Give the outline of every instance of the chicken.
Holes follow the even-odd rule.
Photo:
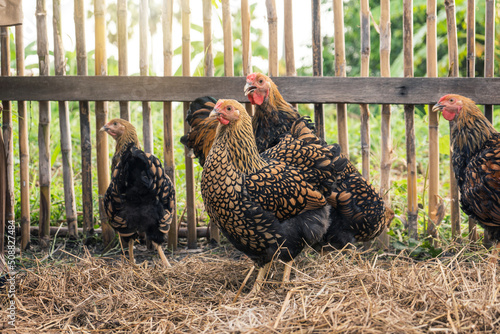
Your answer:
[[[491,124],[471,99],[458,95],[450,94],[442,97],[432,110],[442,112],[444,118],[450,122],[452,146],[452,163],[460,192],[460,203],[463,211],[477,221],[489,234],[495,245],[491,260],[496,262],[500,246],[500,135]]]
[[[146,153],[140,149],[139,143],[136,131],[132,124],[122,119],[113,119],[102,127],[100,131],[106,131],[117,143],[115,153],[113,157],[113,168],[111,182],[104,196],[104,206],[110,224],[129,245],[129,258],[134,264],[133,245],[138,233],[144,233],[147,239],[152,241],[164,265],[168,267],[170,266],[161,246],[169,229],[174,211],[174,203],[175,191],[171,181],[164,171],[160,160],[152,154]]]
[[[206,159],[202,174],[201,191],[206,210],[230,242],[238,249],[243,252],[259,266],[263,266],[259,271],[257,281],[262,280],[273,257],[288,262],[301,252],[306,243],[313,245],[322,242],[329,225],[330,198],[337,174],[345,168],[346,159],[340,157],[340,145],[327,146],[320,143],[317,137],[308,129],[304,120],[300,119],[292,125],[290,133],[284,136],[278,144],[259,155],[252,130],[251,119],[243,106],[234,100],[219,100],[209,116],[219,121],[214,143]],[[290,266],[286,266],[283,281],[288,279]]]
[[[349,160],[345,169],[340,175],[337,182],[338,188],[334,192],[336,199],[332,207],[330,216],[331,222],[329,232],[325,236],[327,242],[338,248],[357,242],[369,241],[378,236],[391,222],[394,217],[394,211],[386,206],[382,198],[375,189],[359,172]],[[254,117],[252,123],[258,146],[260,151],[273,146],[280,137],[289,131],[293,122],[300,117],[299,113],[288,103],[284,100],[273,81],[263,73],[253,73],[248,75],[244,91],[251,103],[256,105]],[[309,122],[308,127],[314,129],[313,124]]]

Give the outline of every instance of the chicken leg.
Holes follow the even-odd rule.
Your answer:
[[[162,245],[156,244],[158,243],[153,242],[153,245],[156,249],[165,267],[170,268],[171,266],[165,255],[161,246]]]
[[[288,282],[289,282],[290,278],[291,271],[292,267],[293,260],[290,261],[286,262],[285,263],[285,264],[282,281],[282,286],[286,285],[284,284]]]
[[[128,240],[129,250],[129,259],[132,264],[135,264],[135,261],[133,251],[134,239],[132,238]]]
[[[251,294],[255,294],[259,292],[262,286],[262,284],[265,280],[266,275],[269,270],[271,263],[271,262],[266,263],[263,267],[259,269],[257,277],[253,287],[250,293]]]

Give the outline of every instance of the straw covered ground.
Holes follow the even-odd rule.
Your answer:
[[[479,332],[496,333],[500,327],[500,290],[498,268],[484,261],[488,254],[468,252],[466,248],[451,250],[436,259],[417,261],[400,254],[382,253],[361,253],[357,251],[332,252],[322,257],[310,249],[297,258],[291,281],[284,287],[278,284],[283,266],[279,263],[272,267],[268,281],[258,294],[249,295],[256,276],[255,270],[238,299],[233,301],[253,262],[230,247],[219,247],[199,253],[169,256],[174,267],[168,269],[161,267],[156,255],[150,254],[152,260],[133,266],[120,255],[110,258],[93,256],[87,252],[75,256],[60,250],[68,256],[56,261],[34,261],[30,268],[20,268],[16,276],[16,329],[7,324],[7,306],[9,302],[6,286],[2,288],[0,298],[2,306],[0,328],[2,333],[70,332],[87,333],[103,332],[120,333],[401,333],[474,333]]]

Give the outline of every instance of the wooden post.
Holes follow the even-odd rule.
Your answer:
[[[65,205],[66,219],[68,226],[69,236],[77,238],[77,219],[72,162],[72,149],[68,106],[66,101],[59,101],[59,118],[62,160],[63,168],[63,177]],[[61,76],[65,75],[65,68],[66,64],[62,39],[61,4],[60,0],[53,0],[53,23],[54,45],[54,57],[55,75]]]
[[[241,14],[242,36],[242,47],[243,73],[244,77],[245,77],[252,73],[251,58],[252,48],[251,50],[250,29],[251,18],[250,15],[250,10],[248,0],[241,0]],[[248,112],[252,117],[254,113],[253,107],[250,102],[245,103],[245,107]]]
[[[101,224],[104,247],[107,247],[114,237],[114,232],[108,222],[103,203],[103,197],[110,182],[110,176],[108,142],[108,136],[106,133],[99,131],[102,127],[107,122],[108,106],[107,102],[97,101],[95,103],[96,131],[97,167],[98,177],[99,211],[100,220]],[[95,73],[97,76],[102,75],[107,75],[106,39],[105,16],[106,5],[104,0],[94,0],[95,31]]]
[[[496,9],[495,0],[486,0],[485,5],[485,51],[484,76],[489,78],[494,77],[495,44],[495,19],[496,15],[495,10]],[[493,124],[493,105],[484,105],[484,113],[487,119]],[[488,231],[484,229],[484,235],[483,244],[488,248],[492,246]]]
[[[275,0],[266,0],[267,12],[269,31],[269,55],[268,59],[269,63],[269,76],[279,76],[278,51],[278,20]]]
[[[3,100],[2,103],[3,107],[2,122],[2,127],[6,159],[6,167],[7,165],[6,173],[7,175],[6,190],[7,191],[5,204],[6,206],[5,210],[6,218],[5,216],[7,222],[15,220],[14,209],[14,205],[15,201],[14,196],[14,166],[13,143],[12,106],[11,101]],[[1,76],[10,76],[10,42],[9,27],[1,27],[0,30],[1,52]]]
[[[224,47],[224,76],[234,76],[233,46],[232,33],[230,5],[229,0],[222,0],[222,17],[223,25]]]
[[[81,169],[82,181],[82,198],[83,220],[83,227],[84,237],[88,238],[93,234],[94,228],[92,190],[92,147],[90,123],[89,101],[80,101],[79,106],[81,146],[81,157],[82,165]],[[75,10],[74,15],[76,39],[77,69],[78,76],[87,76],[88,73],[85,35],[85,19],[84,0],[74,0],[74,6]]]
[[[335,47],[335,75],[341,77],[346,77],[345,47],[343,11],[343,0],[334,0],[333,2],[335,39],[334,37]],[[337,117],[338,137],[338,141],[342,148],[342,152],[349,158],[348,124],[347,121],[347,113],[346,104],[342,103],[337,103]]]
[[[185,147],[186,185],[186,205],[188,234],[187,242],[189,250],[197,248],[196,219],[195,197],[194,172],[193,158],[189,154],[189,150]],[[190,76],[190,5],[189,0],[181,0],[182,32],[182,72],[183,76]],[[184,120],[187,115],[187,111],[190,103],[184,102]],[[189,130],[189,126],[186,121],[184,124],[184,130],[186,134]]]
[[[433,238],[437,238],[437,213],[440,200],[439,193],[439,114],[431,111],[433,105],[428,105],[429,123],[429,174],[428,182],[429,186],[428,193],[428,215],[427,234]],[[437,77],[438,73],[437,60],[437,21],[436,23],[437,9],[436,0],[427,0],[427,64],[427,77]]]
[[[0,190],[0,256],[4,256],[5,252],[4,244],[5,234],[6,203],[6,185],[7,181],[6,170],[6,155],[3,137],[3,133],[4,132],[0,131]],[[0,105],[0,111],[4,111],[1,103]]]
[[[139,22],[140,30],[140,76],[148,76],[149,72],[148,49],[148,31],[149,27],[148,20],[149,0],[140,0],[140,18]],[[147,101],[142,101],[143,125],[143,133],[144,151],[148,153],[154,153],[153,146],[153,128],[151,114],[151,103]]]
[[[21,250],[25,250],[30,242],[30,196],[29,187],[30,183],[29,178],[29,153],[28,130],[28,118],[26,101],[18,101],[18,115],[19,137],[20,180],[21,204],[21,218],[20,222],[21,232]],[[16,59],[17,76],[24,76],[24,54],[23,31],[23,26],[18,24],[15,28]]]
[[[382,104],[381,136],[381,179],[380,192],[386,204],[389,205],[390,201],[389,191],[391,182],[390,179],[390,174],[392,162],[392,139],[390,122],[391,124],[391,106],[387,104]],[[390,0],[381,0],[380,33],[380,69],[382,77],[390,77],[390,61],[391,41],[390,18]],[[378,237],[378,239],[382,247],[387,248],[388,246],[389,240],[386,230]]]
[[[127,0],[117,0],[117,22],[118,28],[117,32],[118,38],[118,68],[120,76],[128,76],[128,50],[127,45],[128,41],[127,22]],[[120,118],[130,121],[130,105],[129,101],[119,101],[120,109]]]
[[[321,24],[321,0],[312,0],[312,47],[313,69],[313,76],[323,76],[322,60],[323,61],[322,53],[323,45],[322,47]],[[319,103],[314,103],[314,119],[316,130],[316,135],[320,138],[324,140],[325,138],[325,125],[323,104]]]
[[[361,77],[369,77],[369,61],[371,49],[370,36],[370,15],[369,0],[361,0],[361,17],[360,21],[361,31]],[[362,162],[362,175],[368,182],[370,179],[370,123],[369,125],[370,117],[370,113],[368,104],[360,104],[361,124],[361,140]]]
[[[459,73],[458,62],[458,48],[456,24],[455,9],[455,0],[444,0],[445,5],[447,20],[448,50],[450,72],[449,72],[451,77],[457,77]],[[459,196],[459,190],[452,164],[452,160],[450,159],[450,196],[452,237],[456,238],[460,236],[460,219]],[[453,155],[451,144],[450,146],[450,157]],[[450,137],[451,135],[451,126],[450,128]]]
[[[173,121],[172,102],[168,101],[163,103],[163,120],[164,134],[163,138],[164,146],[164,165],[165,171],[171,180],[175,189],[175,167],[174,152]],[[173,0],[163,0],[162,22],[163,38],[164,70],[164,76],[172,76],[172,62],[173,54],[172,33],[173,11]],[[168,236],[168,247],[174,251],[177,249],[178,235],[178,227],[176,201],[175,199],[173,217]]]
[[[296,76],[295,59],[294,55],[293,24],[293,7],[292,0],[284,0],[284,33],[285,49],[286,71],[286,76]]]
[[[404,107],[406,130],[407,171],[407,194],[408,220],[409,236],[418,240],[418,208],[417,185],[416,151],[415,144],[414,111],[414,105],[405,105]],[[404,77],[413,77],[414,73],[413,58],[413,0],[403,0],[403,38],[404,60]]]
[[[39,233],[40,242],[43,247],[48,247],[50,220],[50,212],[51,208],[50,195],[51,172],[50,159],[50,124],[51,118],[49,101],[39,101],[39,125],[38,134],[39,156],[39,171],[40,199],[39,222],[40,226]],[[37,51],[39,62],[39,70],[40,76],[49,76],[49,57],[47,29],[45,0],[37,0],[36,16],[37,20]]]

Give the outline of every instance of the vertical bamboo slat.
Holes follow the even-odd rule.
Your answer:
[[[104,246],[107,247],[114,238],[114,232],[107,220],[103,204],[103,197],[109,185],[110,181],[109,154],[108,147],[108,137],[106,133],[99,131],[107,121],[108,110],[108,106],[107,102],[97,101],[95,103],[96,131],[97,167],[98,177],[99,211]],[[106,38],[106,28],[105,19],[106,5],[105,0],[94,0],[95,31],[95,75],[107,75]]]
[[[335,54],[335,75],[341,77],[345,77],[346,75],[345,43],[344,30],[343,0],[333,0],[334,22],[334,36]],[[347,111],[346,104],[342,103],[337,103],[337,117],[338,137],[338,141],[342,148],[342,152],[349,158],[348,124],[347,119]]]
[[[449,64],[450,70],[449,72],[451,77],[457,77],[459,73],[458,70],[458,48],[455,11],[455,0],[445,0],[444,2],[446,10],[447,22],[448,48]],[[460,220],[459,195],[458,185],[453,168],[451,158],[450,161],[450,200],[451,214],[452,236],[455,238],[460,236]],[[453,152],[450,144],[450,146],[450,157]]]
[[[6,189],[7,192],[5,206],[6,204],[6,218],[7,222],[15,219],[14,210],[14,166],[13,143],[12,102],[5,100],[1,102],[3,106],[2,121],[2,127],[5,151],[6,153],[6,163],[7,167],[6,172],[7,176]],[[10,76],[10,42],[9,27],[1,27],[0,30],[1,52],[1,72],[2,76]]]
[[[323,74],[322,40],[321,31],[321,0],[312,0],[312,47],[313,69],[313,76],[322,76]],[[325,138],[325,125],[323,104],[315,103],[314,106],[314,119],[316,130],[316,135],[320,138],[324,140]]]
[[[241,0],[241,9],[242,31],[242,36],[243,70],[243,74],[246,78],[247,75],[252,73],[251,60],[251,53],[250,30],[250,21],[251,23],[250,15],[250,11],[249,7],[248,0]]]
[[[77,218],[74,185],[72,162],[72,151],[70,127],[68,105],[66,101],[59,101],[59,120],[63,174],[63,178],[65,205],[66,219],[68,226],[68,232],[71,237],[77,237]],[[65,69],[66,63],[64,54],[64,50],[62,42],[62,29],[61,6],[60,0],[53,0],[53,23],[54,45],[54,57],[55,75],[61,76],[65,75]]]
[[[234,76],[233,46],[232,29],[231,22],[232,22],[230,9],[230,5],[229,0],[222,0],[222,9],[223,25],[224,47],[224,76]]]
[[[269,50],[268,48],[269,56],[269,76],[279,76],[278,49],[278,20],[275,0],[266,0],[267,13],[269,30]]]
[[[39,101],[39,122],[38,135],[39,157],[39,179],[40,187],[39,236],[42,247],[47,247],[50,234],[50,212],[51,208],[50,195],[51,169],[50,171],[50,123],[51,119],[50,110],[50,102],[46,101]],[[37,0],[36,16],[37,18],[37,51],[39,62],[39,72],[40,76],[49,76],[49,61],[48,38],[47,29],[45,0]]]
[[[81,169],[82,183],[82,198],[83,220],[83,229],[84,237],[89,237],[93,234],[94,226],[92,192],[92,147],[90,123],[89,101],[79,101],[79,108],[81,145],[81,161],[82,165]],[[86,76],[88,73],[85,34],[85,19],[84,0],[74,0],[74,7],[75,9],[74,14],[76,41],[77,74],[80,76]]]
[[[294,53],[293,16],[293,5],[292,0],[284,0],[284,33],[285,49],[286,71],[286,76],[296,76],[295,59]]]
[[[387,206],[389,205],[390,199],[389,193],[390,185],[390,175],[392,160],[392,139],[390,122],[391,124],[391,106],[386,104],[382,105],[381,136],[381,181],[380,192]],[[391,41],[390,18],[390,0],[381,0],[380,5],[381,9],[380,24],[380,69],[382,77],[390,77],[390,61]],[[385,231],[377,238],[384,248],[388,247],[389,240],[386,231]]]
[[[140,76],[148,76],[149,72],[148,47],[148,30],[149,26],[148,21],[149,0],[140,0],[140,18],[139,22],[140,30]],[[143,133],[144,151],[153,154],[153,128],[151,114],[151,103],[147,101],[142,101],[143,125]]]
[[[3,133],[4,132],[0,131],[0,256],[3,256],[5,252],[4,242],[5,234],[6,202],[6,169],[6,163],[5,148],[3,138]],[[4,111],[3,110],[2,104],[0,104],[0,112]]]
[[[371,49],[370,38],[370,15],[369,0],[361,0],[361,16],[360,21],[361,31],[361,77],[369,77],[369,61]],[[368,182],[370,179],[370,127],[369,123],[370,113],[368,104],[360,104],[361,124],[361,140],[362,162],[362,175]]]
[[[428,215],[429,221],[427,227],[427,234],[437,239],[437,231],[436,229],[438,205],[440,200],[439,195],[439,113],[431,112],[432,106],[428,105],[429,123],[429,163],[428,182],[429,186],[428,195]],[[438,73],[437,68],[437,28],[436,15],[437,7],[436,0],[427,0],[427,58],[427,77],[437,77]]]
[[[187,215],[188,237],[187,243],[189,249],[193,249],[197,248],[196,220],[195,199],[194,169],[193,160],[189,154],[189,150],[185,147],[186,185],[186,207]],[[190,76],[190,4],[189,0],[181,0],[182,34],[182,72],[183,76]],[[190,103],[184,102],[184,120],[187,115],[187,111]],[[186,134],[189,130],[189,126],[186,121],[184,124],[184,130]]]
[[[29,166],[29,152],[27,112],[27,108],[26,101],[18,101],[18,115],[19,137],[20,181],[21,217],[20,216],[21,238],[21,250],[25,250],[30,242],[30,217]],[[15,28],[16,56],[16,60],[17,76],[24,76],[24,57],[23,26],[18,24]]]
[[[117,20],[118,56],[118,68],[120,76],[128,76],[128,50],[127,43],[128,39],[127,24],[127,0],[117,0]],[[130,105],[129,101],[119,101],[120,109],[120,118],[130,121]]]
[[[407,169],[407,194],[408,216],[408,222],[409,236],[415,239],[418,239],[418,227],[417,223],[418,217],[417,179],[416,156],[414,118],[414,105],[405,105],[404,107],[406,130]],[[413,56],[413,0],[403,0],[403,32],[404,66],[404,77],[413,77],[414,73]]]
[[[175,188],[175,165],[173,144],[174,140],[173,135],[173,125],[172,102],[168,101],[163,103],[163,124],[164,132],[163,136],[164,148],[164,167]],[[173,56],[172,33],[173,11],[173,0],[163,0],[162,20],[163,42],[164,66],[164,76],[172,76],[172,60]],[[177,249],[178,237],[178,227],[176,201],[174,202],[174,213],[168,236],[168,247],[174,251]]]

